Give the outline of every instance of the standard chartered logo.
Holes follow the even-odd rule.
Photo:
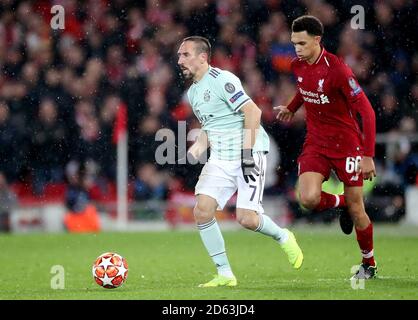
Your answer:
[[[321,103],[322,104],[330,103],[328,97],[326,95],[322,94],[320,95]]]
[[[304,101],[309,103],[318,104],[325,104],[330,103],[329,99],[326,95],[322,94],[321,94],[318,99],[311,98],[309,97],[303,96]]]
[[[318,92],[306,91],[301,88],[299,88],[299,90],[303,97],[304,101],[311,103],[318,104],[325,104],[330,103],[329,98],[324,94],[320,94],[320,96]]]

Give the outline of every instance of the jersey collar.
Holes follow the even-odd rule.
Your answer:
[[[203,79],[207,77],[212,68],[209,64],[209,67],[207,71],[202,77],[199,81],[193,81],[193,84],[197,84],[203,80]]]
[[[314,64],[318,64],[321,59],[324,55],[326,51],[325,52],[325,48],[321,45],[321,52],[319,56],[315,62],[314,63]]]

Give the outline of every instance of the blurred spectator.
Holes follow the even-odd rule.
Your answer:
[[[134,181],[134,198],[139,201],[146,200],[163,200],[167,198],[167,187],[162,173],[158,172],[154,164],[150,163],[146,163],[137,167],[136,177]]]
[[[82,162],[89,160],[93,160],[96,162],[100,162],[105,151],[105,147],[101,138],[101,131],[99,119],[95,116],[88,118],[83,122],[82,122],[79,128],[79,135],[77,140],[75,144],[76,146],[75,158]]]
[[[410,141],[410,139],[416,131],[416,122],[413,118],[405,117],[401,119],[399,127],[399,135],[397,139],[397,143],[391,148],[389,148],[387,156],[389,160],[393,161],[395,171],[400,177],[402,185],[406,185],[417,184],[418,172],[418,148],[413,146]]]
[[[122,47],[118,45],[113,45],[108,48],[106,56],[106,75],[109,83],[115,88],[119,88],[123,79],[125,75],[126,70],[126,66],[124,57],[124,53]]]
[[[73,161],[68,163],[66,167],[66,178],[68,183],[68,187],[65,196],[66,206],[70,211],[75,212],[82,212],[90,201],[90,199],[88,191],[83,183],[85,176],[85,169],[80,167],[80,163]]]
[[[383,133],[392,131],[397,129],[400,122],[401,116],[401,112],[399,109],[399,104],[396,96],[390,93],[384,93],[381,98],[379,105],[377,108],[376,121],[376,131],[379,133]]]
[[[128,51],[132,53],[137,53],[141,43],[141,40],[148,23],[144,17],[140,9],[134,7],[129,11],[128,16],[128,21],[129,25],[127,33],[127,46]]]
[[[100,230],[100,218],[95,205],[91,201],[88,190],[89,184],[89,177],[86,170],[86,167],[76,162],[70,162],[66,168],[66,174],[68,182],[68,186],[65,197],[66,206],[68,210],[64,218],[64,225],[69,232],[96,232]]]
[[[112,142],[112,138],[114,130],[114,125],[118,108],[121,103],[121,100],[119,96],[115,94],[108,94],[104,99],[99,109],[100,111],[100,137],[102,152],[101,156],[98,158],[96,158],[100,166],[102,172],[108,177],[115,180],[116,156],[116,148]]]
[[[267,162],[265,174],[265,184],[264,186],[265,190],[265,194],[275,194],[277,191],[276,187],[278,186],[278,176],[277,172],[279,168],[280,164],[280,151],[278,146],[275,140],[272,136],[269,136],[270,140],[270,151],[267,155]]]
[[[111,142],[117,104],[122,101],[128,106],[129,150],[129,172],[134,178],[138,164],[155,163],[155,150],[162,143],[155,140],[155,133],[162,128],[169,128],[177,135],[177,121],[186,119],[189,130],[197,124],[184,97],[187,85],[180,79],[176,54],[180,39],[193,34],[209,37],[212,44],[212,65],[230,70],[243,79],[243,86],[262,110],[263,125],[277,144],[280,161],[277,184],[280,190],[293,190],[297,174],[296,158],[303,142],[304,132],[303,111],[298,112],[290,124],[277,123],[272,106],[288,103],[295,93],[295,79],[291,79],[289,66],[295,50],[289,41],[291,21],[299,15],[310,13],[321,19],[325,29],[324,44],[328,50],[339,55],[350,65],[376,111],[378,133],[390,134],[399,138],[399,143],[389,147],[384,144],[376,145],[376,158],[384,171],[378,175],[397,177],[400,189],[412,182],[416,163],[417,144],[408,139],[416,136],[418,93],[418,55],[415,47],[418,3],[414,1],[362,1],[368,15],[365,30],[351,28],[351,2],[330,0],[308,1],[179,0],[173,1],[95,1],[65,1],[66,30],[52,30],[49,24],[51,16],[50,9],[56,1],[22,1],[10,0],[0,2],[0,168],[11,183],[19,180],[26,167],[32,171],[35,193],[42,193],[44,183],[63,180],[63,169],[71,160],[94,163],[98,169],[90,186],[90,194],[99,200],[103,195],[95,186],[102,188],[115,180],[115,147]],[[157,166],[171,173],[170,188],[191,190],[194,186],[200,166]]]
[[[136,135],[131,139],[130,152],[132,156],[132,160],[135,161],[135,164],[142,163],[150,163],[155,162],[155,151],[161,142],[155,140],[155,136],[158,130],[162,128],[161,124],[158,118],[153,116],[145,116],[144,118],[138,121]]]
[[[0,170],[3,171],[7,178],[11,181],[16,180],[24,161],[25,153],[25,144],[22,145],[23,137],[19,132],[16,126],[11,122],[9,108],[6,102],[0,100]]]
[[[291,72],[290,68],[291,60],[295,57],[294,48],[290,40],[290,35],[287,24],[286,25],[286,20],[283,14],[276,12],[270,16],[269,22],[271,26],[274,33],[274,36],[272,40],[272,44],[270,49],[272,58],[272,67],[279,73],[283,72],[285,73],[289,73]]]
[[[46,183],[53,182],[62,182],[64,177],[63,165],[67,160],[67,131],[64,125],[59,122],[57,106],[53,100],[49,98],[44,98],[40,104],[37,118],[33,120],[32,129],[31,165],[34,170],[33,174],[34,182],[33,187],[36,194],[41,194]]]
[[[17,195],[13,192],[8,184],[7,179],[3,172],[0,171],[0,232],[5,231],[10,231],[10,212],[17,204]]]
[[[301,111],[297,112],[293,118],[291,123],[287,125],[283,124],[276,126],[277,130],[274,134],[276,138],[280,148],[280,158],[281,160],[279,172],[280,186],[285,190],[292,189],[295,187],[298,175],[297,169],[297,158],[301,151],[306,133],[305,120],[304,122],[305,113],[303,108]]]

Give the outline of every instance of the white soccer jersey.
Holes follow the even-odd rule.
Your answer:
[[[202,129],[206,131],[210,145],[211,155],[211,159],[226,160],[240,160],[243,141],[244,115],[239,109],[251,99],[245,92],[238,77],[228,71],[222,70],[217,68],[209,67],[207,72],[200,81],[192,84],[187,93],[189,101],[195,114],[202,126]],[[261,125],[252,151],[256,152],[260,151],[269,152],[269,137]]]

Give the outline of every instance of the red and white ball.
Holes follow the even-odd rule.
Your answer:
[[[126,281],[128,273],[128,265],[126,259],[117,253],[107,252],[99,256],[95,261],[92,268],[93,277],[97,284],[107,289],[111,289],[119,287]]]

